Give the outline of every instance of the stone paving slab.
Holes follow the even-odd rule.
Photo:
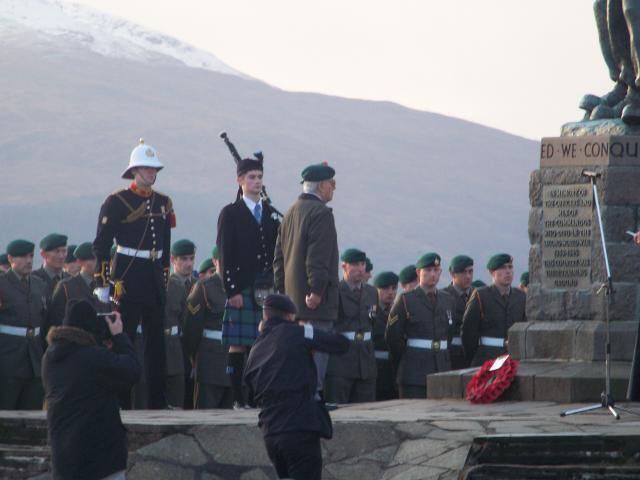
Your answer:
[[[552,402],[499,402],[487,405],[475,405],[459,400],[396,400],[392,401],[345,406],[331,413],[335,428],[333,440],[323,442],[324,471],[323,478],[330,480],[361,478],[409,479],[415,478],[454,479],[463,466],[473,439],[482,435],[529,433],[551,433],[640,434],[640,403],[619,404],[634,415],[621,410],[622,420],[616,420],[604,409],[580,415],[560,417],[561,412],[585,404],[559,404]],[[257,410],[237,411],[226,410],[192,411],[167,411],[129,411],[122,414],[132,445],[128,478],[132,480],[151,478],[156,480],[236,478],[257,479],[275,479],[275,473],[268,461],[257,425]],[[24,427],[44,426],[45,412],[16,412],[0,411],[0,443],[6,443],[7,432]]]

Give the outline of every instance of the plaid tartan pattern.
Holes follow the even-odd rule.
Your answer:
[[[253,297],[251,287],[242,291],[243,307],[240,309],[231,308],[227,302],[222,323],[222,345],[239,345],[252,346],[258,335],[258,328],[262,313],[260,308],[257,306]]]

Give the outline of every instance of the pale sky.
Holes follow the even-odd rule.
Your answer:
[[[604,94],[612,87],[599,48],[591,0],[461,0],[457,1],[415,0],[325,0],[312,2],[303,0],[76,0],[187,42],[210,52],[235,69],[277,87],[292,91],[308,91],[355,98],[393,101],[411,108],[440,113],[476,122],[530,138],[559,135],[560,124],[581,119],[582,114],[577,106],[584,93]]]

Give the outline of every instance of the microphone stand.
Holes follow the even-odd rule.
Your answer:
[[[614,299],[614,292],[611,273],[602,221],[602,217],[597,189],[596,179],[602,174],[583,170],[582,175],[589,178],[593,189],[593,198],[597,216],[604,262],[607,276],[606,280],[601,286],[595,294],[599,294],[603,291],[607,299],[607,303],[605,313],[605,390],[601,395],[601,403],[575,409],[568,410],[561,412],[560,416],[563,417],[593,411],[601,408],[608,409],[615,419],[619,421],[620,417],[615,408],[615,402],[611,390],[611,354],[610,331],[610,311],[613,305]]]

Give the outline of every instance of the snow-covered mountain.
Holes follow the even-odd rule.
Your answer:
[[[216,72],[246,77],[225,64],[212,54],[195,48],[167,35],[150,31],[125,20],[106,15],[87,6],[54,0],[0,0],[0,36],[17,25],[23,26],[60,39],[65,39],[84,46],[101,55],[138,61],[151,62],[158,59],[159,55],[174,59],[190,67],[196,67]]]
[[[119,177],[139,136],[158,149],[165,168],[160,174],[156,188],[172,196],[178,217],[174,238],[191,238],[199,247],[198,262],[208,254],[215,240],[217,213],[236,196],[235,166],[218,133],[225,129],[243,156],[261,149],[265,155],[265,182],[276,206],[284,212],[300,192],[299,173],[307,164],[328,160],[337,170],[337,189],[333,203],[341,250],[353,245],[368,251],[376,270],[398,270],[426,251],[437,251],[446,259],[463,252],[477,259],[479,276],[486,278],[483,267],[489,255],[502,250],[514,254],[518,271],[528,268],[528,177],[538,162],[538,143],[456,118],[408,109],[392,103],[347,99],[315,94],[286,92],[218,67],[214,55],[193,50],[172,39],[81,7],[45,0],[0,0],[0,177],[3,183],[0,198],[0,249],[17,236],[37,241],[51,231],[67,232],[74,244],[93,238],[100,204],[107,194],[128,184]]]

